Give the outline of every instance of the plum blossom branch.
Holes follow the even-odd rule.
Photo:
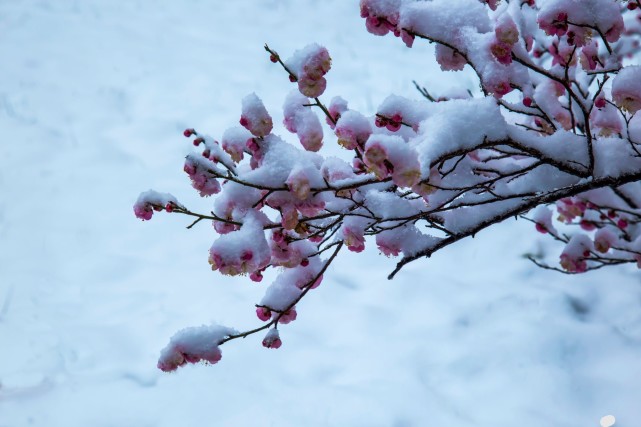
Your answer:
[[[466,91],[440,93],[413,83],[423,99],[416,100],[390,95],[371,116],[350,108],[347,101],[337,95],[326,105],[320,99],[326,88],[332,60],[326,48],[312,43],[285,59],[265,44],[271,62],[280,64],[296,88],[284,98],[283,125],[295,138],[295,145],[275,134],[272,116],[256,93],[242,99],[239,126],[231,127],[217,140],[188,128],[184,133],[201,152],[187,155],[184,168],[193,186],[202,197],[214,197],[211,214],[201,214],[184,207],[172,195],[150,191],[142,193],[134,205],[135,216],[147,221],[158,211],[179,213],[194,219],[187,229],[207,219],[218,235],[208,252],[211,269],[227,275],[247,274],[253,282],[261,282],[266,269],[280,269],[255,311],[264,325],[241,332],[218,326],[191,329],[178,333],[162,353],[158,366],[165,371],[202,360],[217,364],[221,357],[219,345],[267,330],[263,345],[269,349],[282,346],[278,326],[296,319],[296,304],[318,285],[342,248],[361,253],[372,239],[383,255],[401,258],[389,276],[390,280],[406,265],[512,217],[524,217],[563,248],[557,268],[534,256],[529,257],[537,266],[573,274],[624,263],[641,263],[641,125],[637,114],[641,107],[641,66],[623,66],[622,58],[639,53],[634,38],[641,35],[641,24],[623,25],[623,15],[641,5],[637,0],[623,8],[609,0],[589,0],[599,14],[592,16],[572,0],[520,1],[518,7],[500,6],[496,0],[447,3],[442,1],[361,0],[361,14],[369,31],[376,35],[395,34],[410,48],[417,38],[436,44],[436,60],[444,71],[460,71],[468,64],[477,75],[483,96]],[[331,142],[346,150],[339,156],[323,154]],[[578,232],[567,234],[555,230],[556,223]],[[324,253],[332,253],[326,261],[320,260]],[[464,24],[452,29],[453,20]]]

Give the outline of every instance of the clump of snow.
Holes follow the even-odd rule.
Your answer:
[[[170,340],[169,344],[162,350],[158,362],[158,368],[166,372],[172,371],[188,363],[197,363],[202,361],[214,364],[221,360],[222,355],[219,345],[222,340],[238,332],[228,327],[217,325],[204,326],[199,327],[189,327],[181,330],[174,334]]]
[[[314,168],[319,169],[322,162],[322,157],[296,148],[292,145],[287,143],[275,135],[271,134],[262,141],[262,156],[260,164],[256,169],[240,173],[239,177],[246,181],[259,185],[264,186],[280,187],[287,179],[294,167]],[[311,185],[322,185],[322,178],[320,182],[314,181]]]
[[[553,213],[551,209],[547,206],[541,205],[534,209],[532,215],[532,219],[536,224],[536,228],[539,232],[544,233],[548,233],[557,234],[556,230],[552,222],[552,217]]]
[[[262,269],[268,265],[271,259],[269,246],[265,237],[261,222],[252,215],[246,215],[244,224],[239,230],[220,236],[213,244],[210,250],[209,261],[213,270],[219,270],[222,274],[234,276],[234,275],[252,273]]]
[[[400,198],[398,194],[387,191],[381,191],[376,189],[372,189],[366,193],[365,197],[366,205],[376,216],[383,218],[408,217],[418,214],[424,208],[424,204],[422,200],[409,200]]]
[[[624,122],[619,112],[616,107],[607,102],[603,108],[593,108],[590,115],[590,121],[595,129],[599,130],[599,135],[606,137],[622,133]]]
[[[381,36],[385,35],[391,31],[398,32],[397,26],[399,18],[399,8],[401,4],[401,0],[360,0],[360,11],[361,17],[366,19],[366,27],[369,32],[375,35]]]
[[[307,97],[316,98],[323,94],[325,90],[327,82],[324,76],[331,69],[331,59],[326,48],[315,43],[311,43],[302,49],[296,50],[293,54],[285,63],[289,69],[293,72],[297,80],[300,93]]]
[[[324,179],[331,185],[340,185],[342,180],[348,180],[361,179],[355,174],[351,165],[344,160],[337,157],[326,157],[320,169]]]
[[[581,41],[590,37],[580,35],[581,31],[590,31],[581,26],[595,25],[610,43],[618,40],[624,28],[623,21],[619,8],[619,2],[612,0],[548,0],[542,3],[537,19],[540,26],[548,35],[555,35],[564,36],[569,30],[579,35],[574,38],[581,45]]]
[[[593,247],[592,241],[586,234],[575,234],[569,240],[560,256],[560,263],[562,268],[570,272],[584,272],[587,268],[587,262],[585,258],[589,257]]]
[[[427,2],[408,2],[401,8],[399,25],[402,27],[439,41],[443,42],[466,51],[461,43],[460,30],[464,28],[471,28],[480,33],[485,33],[491,31],[492,27],[487,13],[483,5],[476,0],[435,0]]]
[[[373,131],[368,119],[359,112],[350,110],[351,111],[345,111],[340,117],[335,126],[335,133],[338,139],[338,144],[345,148],[350,150],[355,149],[358,147],[362,148]]]
[[[430,172],[431,162],[448,154],[464,150],[472,150],[486,140],[497,141],[507,136],[507,125],[495,101],[491,98],[481,98],[483,99],[452,100],[435,104],[431,115],[421,123],[418,136],[412,143],[417,152],[423,176],[428,176]]]
[[[405,225],[398,228],[390,230],[386,230],[376,235],[376,243],[379,250],[386,256],[396,256],[402,252],[404,256],[409,257],[430,247],[432,247],[440,241],[438,238],[421,233],[415,225]]]
[[[612,137],[606,138],[602,137],[594,142],[595,171],[594,172],[595,177],[616,177],[641,170],[641,159],[636,156],[636,152],[628,140],[620,138]]]
[[[508,136],[525,147],[526,151],[534,150],[540,154],[542,158],[553,160],[557,162],[565,163],[570,167],[582,166],[587,168],[588,161],[589,161],[587,145],[584,138],[571,132],[560,129],[555,132],[551,135],[542,135],[533,133],[520,128],[512,126],[508,128]]]
[[[210,160],[215,164],[220,163],[226,168],[231,171],[235,173],[236,168],[233,160],[231,156],[220,146],[218,142],[211,137],[207,135],[203,135],[198,138],[205,147],[202,153],[202,156]]]
[[[260,190],[253,188],[249,188],[233,181],[229,181],[224,184],[225,191],[220,194],[214,201],[214,207],[213,212],[218,216],[225,219],[241,220],[249,211],[255,212],[256,214],[260,213],[252,209],[254,205],[258,202],[263,195]]]
[[[412,129],[417,130],[420,123],[427,118],[431,110],[431,105],[421,101],[412,100],[398,95],[388,95],[378,108],[377,113],[386,117],[391,118],[398,114],[398,120],[410,126]]]
[[[339,96],[334,96],[331,100],[328,106],[328,110],[333,120],[326,116],[326,121],[332,130],[335,128],[335,124],[341,117],[344,112],[348,110],[348,104],[346,100]]]
[[[191,153],[185,157],[184,170],[188,175],[191,181],[192,185],[199,193],[203,197],[209,196],[220,192],[221,187],[217,179],[218,176],[225,176],[224,172],[212,161],[200,155]]]
[[[270,307],[272,309],[280,311],[284,310],[294,301],[299,297],[302,291],[299,287],[296,286],[296,280],[299,277],[302,266],[285,270],[280,274],[277,277],[272,284],[270,284],[261,300],[259,305]]]

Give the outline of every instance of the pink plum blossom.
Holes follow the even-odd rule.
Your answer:
[[[263,321],[267,321],[271,318],[272,314],[271,310],[265,307],[257,307],[256,309],[256,313],[258,318]]]
[[[292,307],[286,311],[281,314],[278,320],[278,323],[285,324],[287,324],[297,319],[297,313],[295,307]],[[276,316],[276,314],[273,315]]]
[[[267,348],[273,349],[277,349],[281,347],[282,343],[281,339],[280,339],[278,330],[272,327],[268,332],[262,342],[262,345]]]

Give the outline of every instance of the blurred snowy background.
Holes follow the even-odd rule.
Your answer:
[[[280,68],[270,63],[262,45],[267,42],[285,57],[312,40],[326,46],[334,59],[324,100],[340,93],[355,108],[370,114],[390,92],[417,98],[412,78],[435,92],[457,85],[474,90],[475,80],[466,74],[440,73],[426,42],[408,50],[394,37],[379,38],[366,33],[356,0],[119,1],[101,0],[0,0],[0,427],[69,426],[402,426],[597,426],[602,415],[615,414],[618,426],[641,426],[641,275],[629,267],[574,277],[538,270],[520,256],[543,248],[530,223],[511,221],[408,267],[392,283],[384,279],[395,264],[370,246],[364,254],[343,256],[320,287],[300,304],[298,320],[282,329],[283,348],[266,351],[257,336],[223,346],[223,360],[216,366],[196,365],[166,375],[155,368],[158,353],[177,329],[214,321],[241,329],[258,324],[252,305],[260,299],[264,286],[210,272],[206,254],[215,234],[206,223],[187,231],[188,218],[161,214],[144,224],[133,216],[132,204],[142,190],[170,191],[189,207],[206,212],[210,201],[196,197],[181,166],[190,144],[180,133],[189,125],[218,137],[238,120],[241,97],[255,90],[279,122],[279,109],[291,85]]]

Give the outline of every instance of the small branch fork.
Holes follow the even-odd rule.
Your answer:
[[[283,68],[289,75],[290,81],[294,82],[298,81],[298,77],[282,60],[280,56],[277,52],[273,50],[266,44],[264,45],[265,50],[270,53],[270,58],[274,61],[280,64]],[[315,104],[308,104],[305,106],[316,106],[320,108],[328,119],[335,125],[336,124],[336,120],[330,113],[327,107],[322,103],[318,97],[314,98]]]
[[[329,258],[324,264],[319,273],[315,275],[313,279],[309,281],[302,287],[302,291],[299,296],[295,299],[283,310],[275,310],[269,307],[264,307],[277,314],[270,321],[259,327],[236,334],[230,335],[219,342],[219,345],[240,338],[245,338],[256,333],[272,328],[272,327],[277,328],[280,318],[291,309],[294,308],[297,303],[304,298],[307,293],[312,289],[312,285],[320,278],[335,259],[343,246],[343,242],[339,242],[335,247],[334,251]]]

